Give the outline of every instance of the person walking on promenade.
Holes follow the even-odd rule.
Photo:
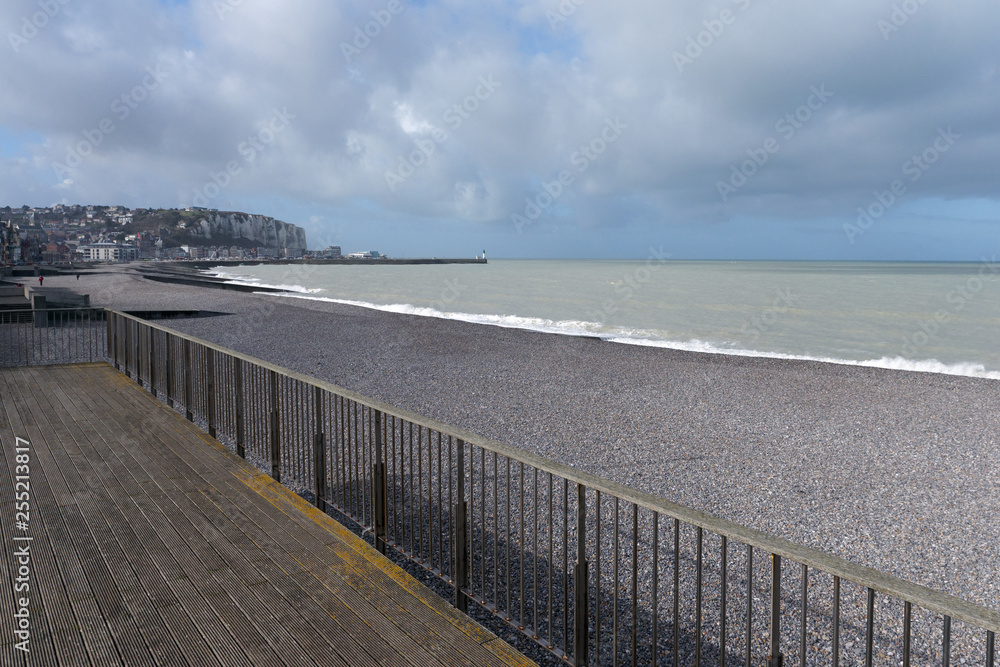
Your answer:
[[[40,288],[43,284],[43,276],[39,276],[38,279]]]

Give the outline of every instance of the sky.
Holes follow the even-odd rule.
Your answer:
[[[647,258],[653,248],[680,259],[980,260],[1000,253],[1000,4],[984,0],[719,0],[708,2],[573,0],[380,0],[345,2],[323,0],[4,0],[0,16],[0,205],[106,204],[172,208],[200,206],[268,215],[305,227],[310,248],[340,245],[347,251],[376,249],[393,256],[588,257]]]

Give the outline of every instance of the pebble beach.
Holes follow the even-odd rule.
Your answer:
[[[67,287],[90,295],[92,304],[123,309],[194,309],[224,313],[217,316],[169,321],[167,326],[665,498],[993,608],[1000,608],[1000,385],[996,380],[799,361],[701,354],[376,311],[340,304],[152,282],[124,267],[46,279],[46,286]]]

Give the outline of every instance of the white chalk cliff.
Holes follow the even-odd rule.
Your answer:
[[[307,249],[305,230],[297,226],[266,216],[238,213],[219,212],[207,214],[188,229],[192,234],[203,237],[207,240],[215,239],[219,242],[227,243],[239,239],[245,239],[260,247],[276,248]]]

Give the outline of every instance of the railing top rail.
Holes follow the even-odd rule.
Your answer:
[[[904,580],[860,564],[705,513],[620,484],[468,431],[365,396],[353,391],[215,344],[210,342],[116,310],[107,309],[112,313],[236,358],[325,390],[384,413],[458,439],[594,490],[598,490],[647,509],[768,552],[913,604],[921,608],[972,624],[985,630],[1000,633],[1000,612],[940,591]]]

